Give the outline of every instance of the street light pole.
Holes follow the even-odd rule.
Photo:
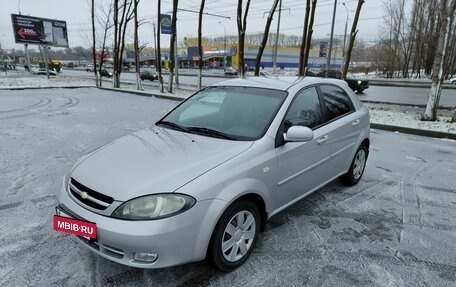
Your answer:
[[[219,20],[218,24],[222,25],[224,29],[224,61],[223,66],[225,70],[226,68],[226,60],[227,56],[226,47],[226,28],[224,24],[222,24]]]
[[[348,24],[348,16],[349,12],[347,7],[346,6],[345,2],[343,3],[342,3],[346,10],[346,17],[345,28],[344,37],[343,54],[343,58],[345,62],[346,45],[347,28]]]
[[[331,32],[330,41],[330,45],[328,53],[326,69],[326,75],[324,76],[328,77],[329,73],[331,57],[332,48],[333,44],[333,39],[334,31],[335,19],[337,4],[337,0],[335,0],[334,3],[333,17],[332,21]]]

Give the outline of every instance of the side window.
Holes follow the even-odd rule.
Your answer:
[[[285,117],[285,133],[289,127],[297,125],[304,126],[312,128],[322,123],[322,119],[321,106],[317,91],[315,87],[312,87],[299,92],[291,106]]]
[[[321,85],[320,87],[324,100],[327,116],[327,120],[330,121],[335,118],[339,117],[347,113],[349,113],[352,109],[352,105],[351,101],[349,97],[344,90],[336,86],[330,85]]]

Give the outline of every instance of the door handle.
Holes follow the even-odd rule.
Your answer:
[[[360,122],[359,118],[358,120],[357,118],[356,120],[352,122],[352,125],[353,127],[359,124]]]
[[[323,136],[317,139],[317,144],[322,144],[327,141],[328,137],[326,134],[325,136]]]

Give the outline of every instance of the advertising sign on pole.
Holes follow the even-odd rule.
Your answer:
[[[14,14],[11,14],[14,33],[16,43],[32,44],[61,47],[68,47],[67,25],[65,21],[48,19]]]
[[[171,25],[172,27],[171,16],[172,15],[166,14],[160,14],[160,20],[161,30],[161,34],[171,34],[172,32]]]

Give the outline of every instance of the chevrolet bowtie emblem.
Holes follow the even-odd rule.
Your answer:
[[[81,192],[80,195],[83,199],[87,199],[89,196],[87,192]]]

